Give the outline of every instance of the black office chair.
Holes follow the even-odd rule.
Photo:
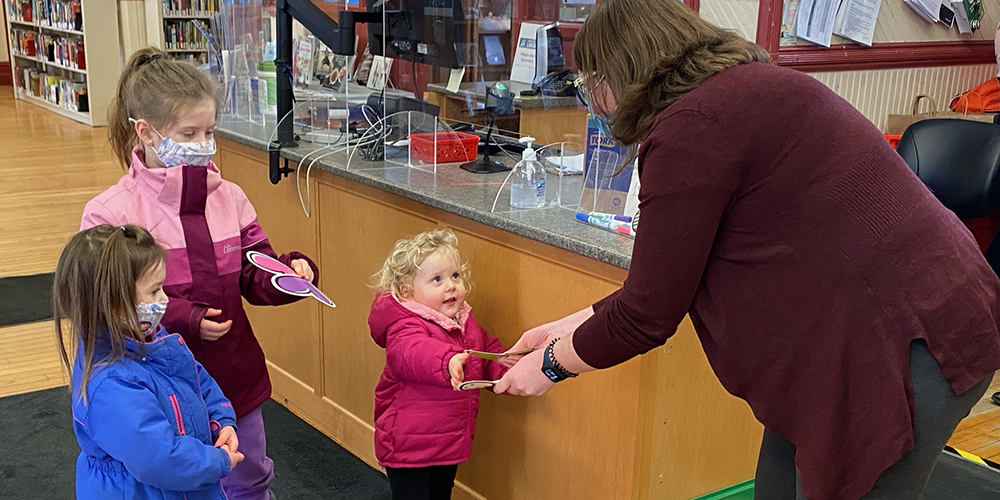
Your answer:
[[[896,149],[910,167],[944,205],[963,220],[986,217],[1000,209],[1000,125],[957,119],[933,119],[916,122],[906,129]],[[1000,233],[993,239],[986,252],[986,261],[1000,277]],[[992,396],[992,401],[1000,406],[1000,391]]]

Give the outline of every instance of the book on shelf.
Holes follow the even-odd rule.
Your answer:
[[[14,73],[14,82],[18,93],[41,99],[62,108],[78,112],[89,112],[89,101],[86,83],[82,81],[55,75],[39,70],[33,67],[17,67]]]
[[[58,64],[72,69],[85,70],[86,66],[84,52],[84,43],[80,40],[73,39],[60,36],[44,34],[35,35],[36,51],[37,54],[43,54],[44,56],[39,58],[49,62]]]
[[[183,60],[189,62],[198,66],[204,66],[207,62],[207,52],[190,52],[188,53],[182,53],[172,54],[171,58],[179,60]]]
[[[170,50],[202,50],[206,49],[207,45],[205,38],[198,29],[198,26],[205,26],[203,22],[198,20],[184,20],[182,21],[166,21],[164,27],[164,43],[166,48]]]
[[[14,28],[11,31],[11,48],[14,55],[31,58],[37,58],[37,51],[36,39],[37,33],[33,31]]]
[[[163,12],[165,16],[211,16],[219,11],[218,0],[163,0]]]
[[[82,19],[81,4],[79,0],[64,1],[62,0],[33,0],[33,14],[34,22],[39,25],[66,30],[74,30],[78,31],[82,30]]]
[[[6,11],[8,19],[14,22],[29,23],[44,27],[68,30],[82,31],[82,17],[81,4],[79,0],[69,2],[58,0],[6,0]]]
[[[5,2],[6,8],[6,12],[8,20],[13,22],[32,23],[34,22],[33,13],[33,7],[30,1],[16,0],[8,0]]]

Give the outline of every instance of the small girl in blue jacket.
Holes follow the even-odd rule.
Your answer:
[[[164,251],[144,228],[132,225],[120,226],[100,225],[76,234],[62,251],[54,279],[53,308],[57,337],[64,363],[71,372],[74,430],[81,450],[76,467],[76,491],[78,500],[118,498],[139,499],[226,499],[220,481],[244,457],[238,450],[234,410],[215,382],[193,357],[180,335],[167,333],[159,324],[168,303],[162,288],[164,277]]]

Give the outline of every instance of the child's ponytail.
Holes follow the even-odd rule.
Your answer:
[[[136,282],[143,274],[163,260],[164,252],[146,229],[133,225],[119,226],[101,225],[77,233],[64,248],[60,256],[53,283],[52,308],[55,321],[56,338],[64,364],[72,373],[74,360],[83,370],[80,397],[86,401],[86,388],[95,367],[120,360],[125,354],[125,337],[132,338],[142,343],[143,339],[136,315]],[[107,356],[95,360],[95,346],[99,338],[105,338],[110,342],[111,349]],[[70,332],[64,332],[65,322],[69,324]]]
[[[139,142],[134,126],[128,119],[145,119],[157,127],[165,127],[172,121],[176,112],[182,107],[197,104],[207,99],[214,102],[218,114],[218,85],[206,74],[189,62],[171,59],[160,49],[148,46],[132,55],[121,74],[114,99],[108,109],[108,138],[115,155],[126,171],[131,163],[132,149]]]
[[[131,161],[131,152],[138,139],[134,127],[129,120],[129,98],[134,96],[133,85],[136,74],[142,66],[161,58],[166,57],[165,53],[154,47],[147,47],[136,52],[129,60],[120,76],[114,98],[108,109],[108,137],[115,156],[127,171]]]

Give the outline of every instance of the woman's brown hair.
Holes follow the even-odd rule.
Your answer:
[[[137,296],[136,281],[164,259],[164,251],[146,229],[134,225],[118,226],[101,225],[76,233],[62,250],[53,281],[52,302],[57,342],[64,365],[72,374],[74,361],[83,369],[80,396],[86,403],[87,386],[95,368],[119,361],[125,355],[125,338],[132,338],[143,344],[144,340],[136,313]],[[102,336],[109,336],[111,349],[109,354],[101,359],[95,359],[95,345]],[[69,332],[62,330],[68,326]]]
[[[677,0],[604,0],[593,11],[575,38],[573,53],[576,68],[592,86],[603,78],[618,102],[612,116],[609,110],[600,109],[600,102],[591,103],[603,114],[611,118],[612,136],[626,144],[638,143],[644,139],[658,114],[705,80],[727,68],[749,62],[770,62],[769,54],[762,48],[736,34],[710,24]]]
[[[171,59],[157,48],[150,47],[139,50],[130,58],[120,77],[114,99],[108,109],[108,138],[115,155],[126,171],[129,167],[133,147],[139,142],[134,127],[128,119],[145,119],[159,130],[169,127],[179,111],[211,99],[216,105],[216,114],[218,114],[218,86],[209,76],[189,62]]]

